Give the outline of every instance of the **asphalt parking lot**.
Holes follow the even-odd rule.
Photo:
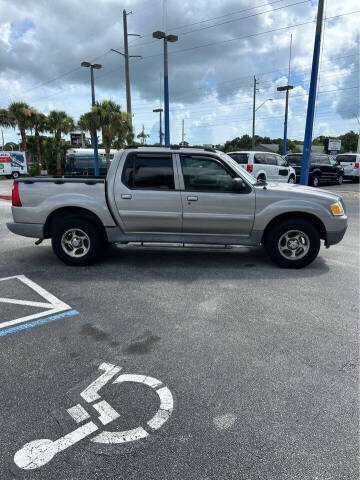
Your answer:
[[[34,241],[11,234],[4,224],[11,216],[10,201],[0,199],[0,295],[1,427],[1,479],[88,480],[99,479],[184,480],[277,479],[326,480],[356,479],[358,474],[358,406],[359,232],[359,185],[345,183],[341,186],[323,187],[343,193],[349,218],[349,227],[343,242],[328,249],[322,248],[318,257],[309,267],[296,271],[280,269],[271,263],[261,248],[195,249],[111,247],[104,259],[92,267],[76,268],[65,266],[53,255],[49,240],[36,247]],[[33,328],[20,329],[23,322],[10,323],[14,320],[32,316]],[[11,181],[0,181],[0,196],[10,195]],[[96,403],[102,401],[111,406],[119,415],[107,421],[110,410]],[[23,446],[41,438],[49,441],[33,445],[24,451]],[[98,393],[86,387],[100,385],[104,386]],[[117,443],[108,439],[120,432]],[[150,376],[159,381],[151,384]],[[142,377],[121,377],[130,374]]]

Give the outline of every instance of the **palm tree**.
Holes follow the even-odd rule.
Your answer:
[[[24,102],[14,102],[9,105],[8,110],[9,117],[11,124],[12,128],[18,127],[20,132],[21,138],[21,149],[26,152],[26,131],[28,127],[29,129],[29,124],[30,118],[33,113],[33,109],[29,105]]]
[[[78,128],[82,131],[89,132],[91,140],[91,146],[94,147],[94,125],[98,131],[99,127],[97,124],[97,117],[92,110],[83,114],[80,117],[77,124]]]
[[[110,165],[110,150],[115,140],[118,145],[123,145],[131,130],[131,127],[128,114],[121,111],[121,106],[110,100],[105,100],[97,103],[92,109],[96,117],[96,123],[102,131],[102,142],[105,148],[107,165],[108,169]]]
[[[47,119],[46,115],[34,109],[33,110],[29,120],[30,129],[34,129],[35,135],[35,143],[37,155],[37,159],[41,169],[41,158],[40,137],[40,133],[44,132],[48,130]],[[45,162],[45,167],[47,167],[46,164]]]
[[[62,172],[60,153],[61,137],[62,133],[67,134],[75,129],[74,120],[63,111],[58,111],[52,110],[48,115],[47,122],[48,126],[48,130],[53,133],[56,141],[56,166],[57,174],[61,174]]]

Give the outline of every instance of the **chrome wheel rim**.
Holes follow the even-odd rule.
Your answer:
[[[313,180],[313,186],[317,187],[319,183],[318,177],[315,177]]]
[[[299,230],[290,230],[282,235],[279,240],[278,245],[278,249],[281,255],[285,258],[293,261],[298,260],[302,258],[309,252],[310,246],[310,242],[309,238],[306,233]]]
[[[343,177],[341,174],[338,179],[338,183],[340,186],[343,182]]]
[[[294,177],[290,177],[289,179],[289,183],[291,184],[295,184],[295,181]]]
[[[66,231],[62,236],[61,241],[61,245],[64,252],[71,257],[76,258],[80,258],[84,256],[89,252],[90,248],[90,239],[88,235],[82,230],[77,228],[73,228]]]

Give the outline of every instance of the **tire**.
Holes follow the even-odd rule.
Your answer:
[[[58,258],[68,265],[78,266],[91,264],[95,262],[103,251],[105,242],[103,231],[88,219],[76,217],[65,217],[54,224],[51,230],[52,246],[54,252]],[[73,246],[71,242],[75,243],[75,239],[78,245]]]
[[[319,232],[308,220],[295,218],[278,222],[272,226],[269,232],[267,232],[264,244],[265,249],[274,263],[281,267],[295,269],[302,268],[310,264],[318,255],[320,247],[320,236]],[[290,232],[301,232],[300,238],[304,240],[305,244],[298,241],[299,247],[294,246],[288,243],[288,241],[292,242],[296,241],[295,234]],[[292,259],[290,257],[294,251],[298,256]],[[291,249],[285,248],[289,245],[291,245]],[[288,234],[287,241],[285,235]]]
[[[12,173],[11,177],[14,179],[16,179],[20,177],[20,173],[16,171]]]
[[[312,186],[316,188],[320,185],[320,179],[318,175],[314,175],[312,181]]]
[[[355,177],[353,180],[353,183],[359,183],[359,177]]]
[[[292,175],[291,175],[288,180],[288,183],[291,184],[295,184],[296,182],[296,178]]]
[[[338,185],[342,185],[343,181],[344,178],[342,174],[339,174],[337,179],[337,183]]]
[[[260,174],[257,178],[257,181],[262,180],[265,182],[266,182],[266,176],[264,174]]]

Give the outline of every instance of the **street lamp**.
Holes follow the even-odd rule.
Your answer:
[[[273,99],[271,98],[269,98],[267,99],[261,103],[258,107],[253,109],[253,123],[252,140],[252,149],[254,149],[255,145],[255,115],[256,111],[257,111],[268,101],[273,101]],[[254,105],[255,107],[255,102]]]
[[[158,39],[163,39],[164,47],[164,98],[165,120],[165,146],[170,146],[170,137],[169,114],[169,99],[168,76],[168,61],[167,42],[171,42],[173,43],[178,40],[178,36],[172,34],[166,35],[166,33],[162,31],[154,31],[152,37]]]
[[[92,101],[92,106],[95,106],[95,96],[94,79],[94,75],[93,70],[96,69],[101,69],[103,65],[97,64],[92,64],[89,62],[83,61],[81,64],[82,67],[90,68],[91,91]],[[94,124],[93,127],[93,136],[94,158],[94,172],[95,176],[99,176],[99,170],[98,147],[98,143],[96,126]]]
[[[160,118],[159,120],[160,124],[159,129],[159,134],[160,144],[162,147],[162,136],[163,138],[162,129],[162,115],[163,109],[161,108],[156,108],[158,109],[153,109],[154,114],[155,113],[159,113]]]
[[[286,91],[285,111],[284,126],[284,131],[283,146],[282,155],[286,156],[287,150],[287,133],[288,113],[289,94],[289,90],[291,90],[294,88],[293,86],[288,84],[288,85],[280,87],[277,87],[277,91]]]

